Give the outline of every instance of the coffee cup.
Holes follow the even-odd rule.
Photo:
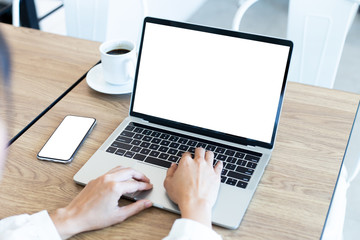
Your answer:
[[[136,59],[135,46],[132,42],[123,40],[113,40],[102,43],[99,48],[101,56],[102,67],[104,80],[108,83],[114,85],[123,85],[128,83],[134,79],[135,69],[135,63]]]

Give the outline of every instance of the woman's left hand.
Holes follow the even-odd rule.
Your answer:
[[[147,208],[153,206],[149,200],[140,200],[129,205],[120,207],[117,203],[123,194],[132,193],[138,191],[148,190],[152,188],[150,181],[145,175],[131,168],[125,168],[120,166],[113,169],[107,173],[94,180],[90,181],[87,185],[71,203],[64,208],[59,209],[54,213],[50,215],[61,237],[64,239],[68,238],[78,233],[93,230],[104,228],[121,222]]]

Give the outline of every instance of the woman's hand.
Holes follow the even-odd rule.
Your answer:
[[[87,185],[71,203],[67,207],[59,209],[54,213],[50,215],[61,237],[65,239],[81,232],[99,229],[119,223],[145,209],[153,205],[149,200],[140,200],[134,203],[121,207],[117,204],[120,198],[123,194],[152,189],[152,185],[146,176],[130,168],[116,167],[104,175],[94,180],[90,181]]]
[[[174,164],[169,168],[164,183],[165,188],[169,196],[179,207],[183,218],[188,218],[199,222],[210,227],[211,229],[211,211],[216,201],[220,184],[220,178],[223,165],[221,161],[218,162],[214,169],[213,162],[214,154],[201,148],[197,148],[195,151],[195,155],[194,160],[189,153],[184,153],[178,165]]]

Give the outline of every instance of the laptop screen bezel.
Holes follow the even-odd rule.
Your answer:
[[[214,138],[236,143],[243,145],[257,146],[272,149],[274,144],[278,125],[286,86],[286,81],[288,73],[293,46],[293,43],[288,40],[281,39],[258,35],[227,30],[181,22],[150,17],[145,17],[143,25],[142,32],[135,75],[133,91],[131,96],[130,111],[129,115],[140,118],[146,121],[185,131],[203,135]],[[133,111],[133,104],[135,100],[138,75],[141,62],[141,57],[143,42],[145,36],[146,24],[151,23],[181,28],[185,29],[201,31],[216,34],[246,39],[263,42],[281,45],[289,47],[289,52],[280,93],[277,111],[270,143],[260,141],[252,139],[219,132],[213,130],[197,127],[182,123],[168,120]]]

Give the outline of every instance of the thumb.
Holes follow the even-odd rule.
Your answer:
[[[215,166],[214,170],[217,175],[220,176],[223,168],[223,162],[222,161],[218,161],[216,165]]]
[[[122,220],[123,221],[132,216],[152,206],[152,202],[150,200],[142,199],[144,200],[139,200],[135,202],[128,205],[124,206],[119,209],[121,218]]]
[[[165,177],[172,177],[175,172],[177,168],[177,164],[173,163],[172,163],[170,167],[167,171],[167,176]]]

